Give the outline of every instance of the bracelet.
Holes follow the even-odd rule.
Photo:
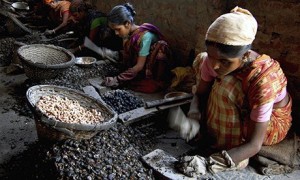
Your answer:
[[[80,51],[82,50],[81,46],[79,45],[78,47]]]

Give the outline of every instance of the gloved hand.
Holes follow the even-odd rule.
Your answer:
[[[115,87],[119,86],[119,82],[117,78],[118,77],[106,77],[103,82],[102,85],[104,85],[108,87]]]
[[[43,33],[46,35],[50,35],[55,34],[55,30],[47,30]]]
[[[175,167],[178,170],[182,173],[190,177],[194,177],[194,178],[198,177],[207,173],[207,162],[205,158],[200,156],[196,156],[198,155],[194,156],[185,156],[180,158],[178,162],[176,162]]]
[[[113,51],[107,48],[103,48],[105,47],[101,48],[102,52],[99,53],[101,56],[105,58],[106,57],[111,58],[115,60],[119,60],[119,52],[117,51]]]
[[[199,123],[198,122],[194,120],[189,118],[185,118],[185,119],[182,123],[180,129],[180,133],[181,137],[185,139],[187,141],[189,141],[196,136],[199,131],[200,127]]]
[[[198,133],[200,128],[200,124],[197,121],[190,118],[187,118],[182,110],[179,106],[172,108],[169,110],[169,114],[168,119],[170,127],[178,131],[179,131],[181,137],[187,140],[188,141],[195,137],[197,133]]]
[[[199,110],[190,110],[187,114],[188,117],[197,121],[199,121],[201,118],[201,114]]]

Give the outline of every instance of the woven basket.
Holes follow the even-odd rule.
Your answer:
[[[61,73],[68,68],[75,64],[75,58],[73,54],[69,51],[64,48],[57,46],[41,44],[34,44],[30,45],[21,46],[18,50],[18,55],[23,66],[26,76],[34,80],[39,80],[55,78],[59,73]]]
[[[27,100],[34,114],[34,118],[36,123],[37,133],[40,140],[46,140],[58,141],[69,138],[76,139],[88,139],[94,136],[98,131],[105,130],[111,127],[116,123],[117,119],[117,113],[113,110],[103,101],[95,99],[83,93],[69,88],[51,85],[37,85],[29,88],[26,93]],[[69,99],[78,101],[82,107],[96,109],[102,113],[104,120],[96,124],[86,124],[68,123],[62,122],[54,118],[50,118],[39,109],[36,104],[42,96],[49,96],[51,95],[58,95],[62,97],[66,97]]]

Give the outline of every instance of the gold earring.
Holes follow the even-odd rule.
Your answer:
[[[130,23],[128,21],[125,23],[125,27],[129,27]]]
[[[252,61],[252,58],[250,56],[250,52],[249,51],[245,54],[244,55],[242,59],[243,62],[246,63],[247,63]]]
[[[247,56],[244,56],[242,59],[243,62],[246,63],[250,60],[249,59]]]

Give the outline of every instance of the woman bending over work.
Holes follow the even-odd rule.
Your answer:
[[[263,145],[272,145],[278,143],[284,139],[291,126],[292,119],[291,114],[292,100],[287,90],[287,79],[278,62],[267,55],[263,54],[259,54],[251,49],[251,45],[255,37],[257,30],[257,23],[255,19],[248,10],[236,7],[229,13],[222,15],[213,22],[208,29],[205,40],[207,51],[198,55],[196,59],[200,65],[199,68],[199,80],[196,86],[193,99],[188,114],[189,118],[196,121],[203,120],[206,127],[201,126],[201,128],[206,128],[208,133],[214,140],[213,146],[219,153],[213,154],[207,158],[199,156],[188,156],[182,157],[178,167],[184,174],[191,176],[200,176],[208,171],[214,173],[220,171],[241,169],[247,166],[249,158],[258,153]],[[201,113],[200,104],[205,94],[209,94],[205,113]],[[190,138],[195,135],[188,132],[186,134]]]
[[[51,23],[52,23],[56,26],[51,30],[46,30],[45,33],[46,35],[50,35],[54,34],[63,29],[68,25],[68,22],[70,17],[69,8],[71,3],[68,1],[49,0],[44,0],[44,4],[50,9],[49,12],[49,17],[48,17]]]
[[[84,56],[94,54],[94,56],[99,56],[85,47],[83,42],[85,35],[94,43],[98,46],[102,47],[106,54],[111,57],[118,54],[112,51],[119,51],[122,47],[122,39],[116,36],[112,30],[108,27],[107,16],[106,14],[99,11],[93,8],[92,5],[82,0],[73,0],[70,7],[70,12],[76,23],[76,30],[79,35],[79,45],[71,51],[77,55],[82,55]]]
[[[115,34],[123,38],[123,48],[122,61],[124,65],[124,72],[114,77],[106,77],[103,85],[115,87],[121,85],[125,85],[135,91],[138,91],[146,93],[152,93],[164,89],[167,85],[170,77],[171,59],[171,52],[168,45],[164,39],[163,36],[157,27],[151,24],[147,23],[140,25],[135,25],[134,20],[135,12],[132,5],[128,3],[127,4],[115,6],[108,15],[108,21],[110,28],[114,30]]]

